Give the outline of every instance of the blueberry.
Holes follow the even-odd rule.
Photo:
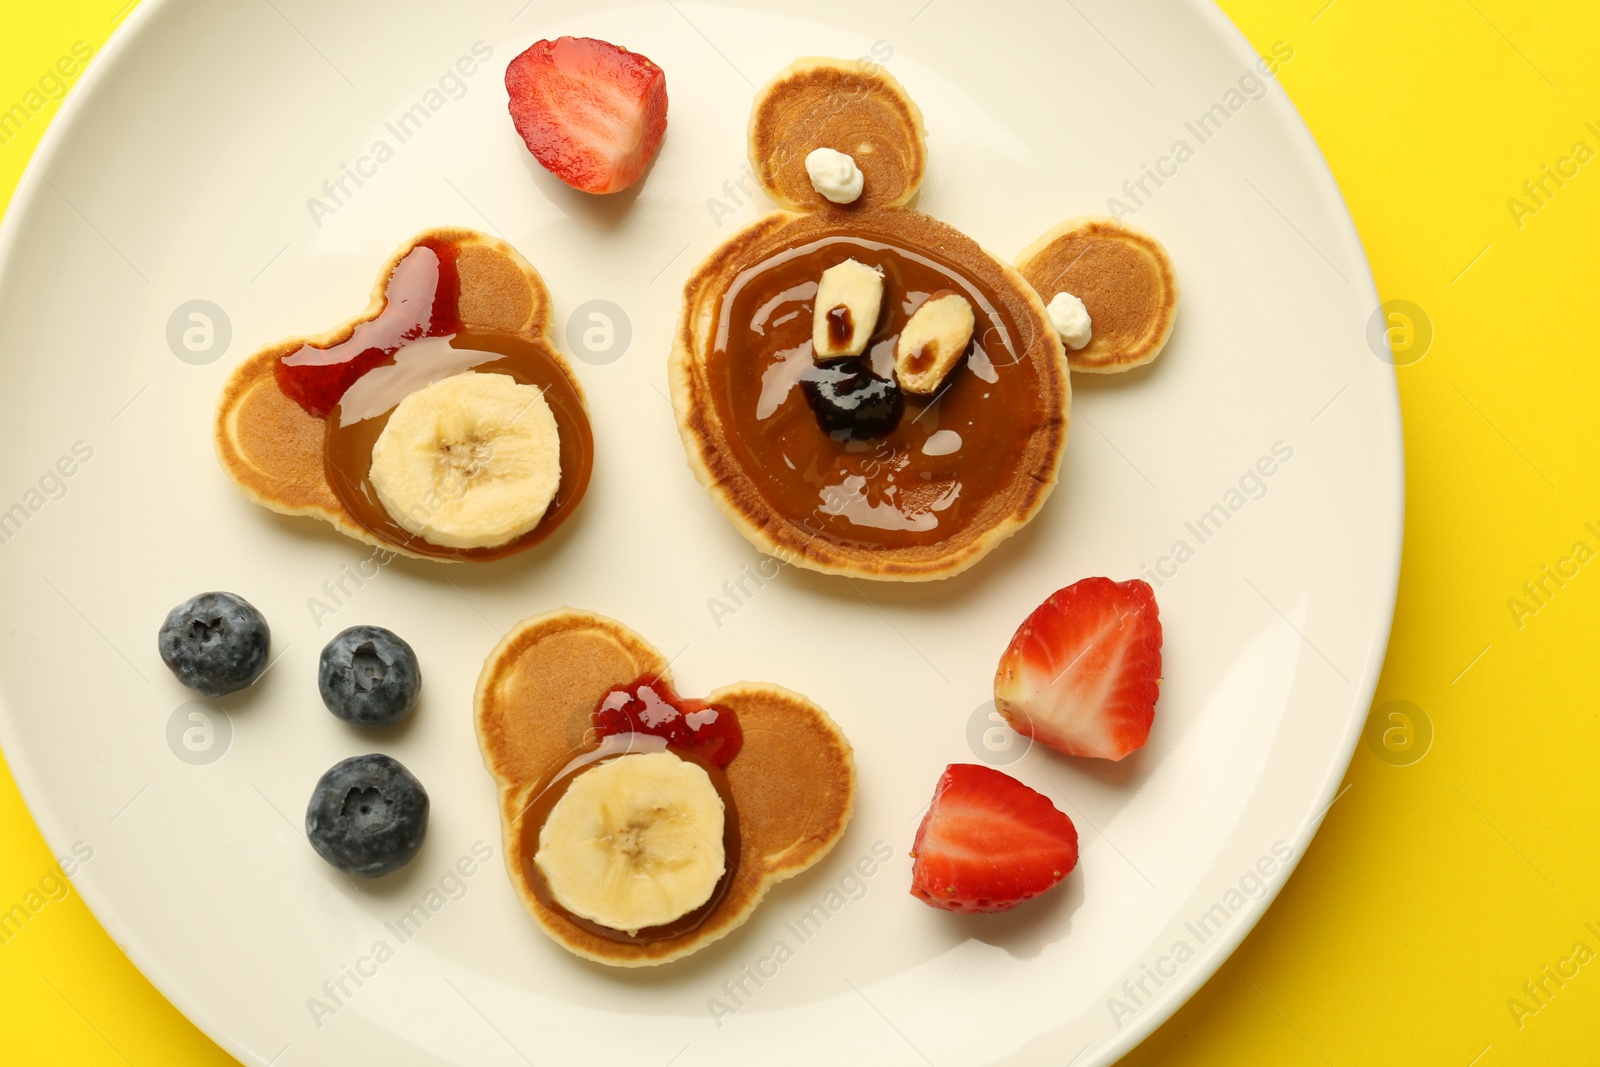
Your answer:
[[[243,598],[228,592],[206,592],[181,603],[168,614],[158,633],[158,647],[162,660],[183,684],[205,696],[218,697],[246,687],[253,683],[266,667],[271,632],[263,615]]]
[[[424,841],[429,811],[429,797],[421,784],[400,762],[386,755],[376,753],[344,759],[328,770],[317,783],[307,810],[305,828],[309,841],[322,858],[343,872],[365,878],[375,878],[402,868],[412,860]]]
[[[414,709],[420,692],[421,676],[417,657],[410,646],[390,630],[373,626],[356,626],[340,632],[323,649],[319,664],[318,683],[323,702],[335,716],[352,724],[372,727],[392,725],[406,718]]]
[[[875,375],[866,360],[858,358],[831,363],[808,370],[802,380],[802,387],[822,430],[841,442],[882,437],[893,431],[898,424],[903,410],[903,394],[894,380]]]

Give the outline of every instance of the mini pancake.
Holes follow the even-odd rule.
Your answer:
[[[1022,252],[1014,265],[1046,305],[1058,292],[1068,292],[1082,300],[1092,322],[1092,338],[1082,350],[1065,352],[1071,370],[1092,373],[1118,373],[1153,361],[1164,347],[1172,331],[1179,291],[1173,266],[1163,246],[1152,235],[1105,216],[1079,216],[1054,227]]]
[[[666,659],[641,637],[614,619],[565,607],[520,623],[491,652],[480,675],[475,696],[475,720],[483,762],[498,786],[504,857],[514,889],[539,927],[565,949],[583,958],[618,967],[652,966],[687,956],[730,933],[745,921],[770,888],[818,863],[841,837],[853,811],[856,787],[853,753],[848,741],[826,712],[798,694],[774,685],[744,682],[718,689],[705,699],[735,712],[745,743],[724,771],[738,820],[739,858],[723,896],[695,929],[659,940],[629,944],[597,935],[546,904],[532,889],[527,871],[533,861],[523,818],[538,784],[581,751],[592,749],[592,713],[607,693],[647,675],[671,682]]]
[[[400,247],[381,269],[366,311],[321,335],[288,338],[255,352],[236,367],[223,388],[215,414],[214,440],[221,465],[247,498],[281,514],[310,516],[328,522],[345,535],[368,544],[415,558],[434,558],[373,534],[352,515],[328,481],[324,460],[325,420],[309,414],[279,388],[274,374],[278,359],[307,345],[330,347],[349,340],[357,325],[377,317],[385,308],[385,290],[398,262],[425,240],[455,244],[460,287],[457,312],[465,329],[514,337],[537,345],[556,364],[583,403],[582,388],[549,335],[551,300],[539,273],[509,244],[474,230],[435,227],[418,234]]]
[[[758,180],[776,203],[791,210],[810,211],[834,206],[814,189],[805,166],[806,155],[818,148],[829,148],[851,155],[864,177],[862,195],[843,210],[904,206],[914,198],[927,168],[922,114],[897,80],[877,65],[864,61],[847,62],[823,57],[803,57],[782,70],[758,92],[753,105],[748,130],[749,157]]]

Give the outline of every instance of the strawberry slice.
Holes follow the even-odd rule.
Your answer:
[[[1070,819],[1041,794],[1000,771],[981,765],[952,763],[941,776],[930,807],[919,828],[913,846],[912,894],[931,906],[955,912],[972,914],[1005,911],[1054,887],[1077,865],[1077,832]]]
[[[541,165],[570,186],[588,193],[612,193],[629,187],[639,179],[659,147],[666,128],[668,103],[663,71],[648,58],[598,39],[564,37],[538,41],[510,62],[506,74],[509,109],[518,132]]]
[[[995,680],[996,708],[1017,731],[1069,755],[1119,760],[1145,744],[1153,719],[1161,673],[1161,626],[1152,589],[1142,579],[1119,583],[1103,577],[1087,578],[1054,593],[1023,622],[1001,658]]]

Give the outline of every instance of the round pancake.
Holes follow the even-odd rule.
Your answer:
[[[897,80],[877,65],[864,60],[848,61],[822,57],[803,57],[793,62],[765,85],[755,97],[748,129],[749,155],[758,181],[779,206],[806,211],[832,206],[812,185],[804,162],[810,151],[826,147],[851,155],[864,177],[862,195],[844,210],[904,206],[914,198],[927,167],[922,114]]]
[[[1046,233],[1020,254],[1015,266],[1046,305],[1058,292],[1069,292],[1083,301],[1092,322],[1092,338],[1082,350],[1065,352],[1071,370],[1093,373],[1118,373],[1153,361],[1165,345],[1174,325],[1178,289],[1173,266],[1163,246],[1152,235],[1105,216],[1081,216],[1067,220]]]
[[[776,211],[733,236],[698,267],[687,283],[670,369],[673,403],[690,467],[716,504],[755,547],[788,562],[820,572],[883,580],[922,581],[946,578],[966,570],[1033,517],[1055,486],[1068,428],[1070,382],[1062,346],[1035,292],[1014,270],[985,253],[975,241],[933,217],[908,209],[889,208],[848,213],[827,209],[804,214]],[[1023,358],[1034,364],[1045,395],[1059,397],[1059,407],[1032,427],[1016,427],[1029,435],[1020,464],[980,521],[969,523],[936,543],[893,547],[852,544],[816,536],[802,525],[807,516],[787,514],[772,506],[728,446],[729,432],[717,411],[707,370],[721,300],[738,274],[773,248],[797,244],[843,226],[856,235],[914,249],[929,249],[995,294],[1022,334],[1014,340]]]
[[[743,731],[744,745],[725,771],[739,822],[740,860],[720,901],[696,930],[640,945],[613,941],[588,931],[538,899],[523,872],[529,862],[521,818],[539,781],[585,749],[593,711],[608,691],[652,674],[671,684],[667,663],[658,651],[623,624],[598,614],[565,608],[524,620],[499,643],[485,662],[475,694],[475,720],[483,760],[498,787],[506,868],[519,898],[540,927],[561,946],[585,959],[620,967],[653,966],[686,956],[731,932],[745,921],[770,888],[817,863],[843,834],[855,805],[855,769],[851,746],[827,713],[802,696],[777,686],[746,682],[718,689],[705,699],[733,710]]]
[[[290,515],[308,515],[328,522],[346,536],[411,558],[432,559],[375,536],[353,518],[327,481],[323,455],[325,421],[309,414],[280,390],[274,377],[277,360],[307,344],[326,348],[348,340],[357,325],[376,317],[384,309],[386,285],[397,263],[424,240],[438,240],[458,245],[459,316],[463,324],[475,330],[519,336],[542,347],[564,372],[582,400],[582,387],[549,337],[550,297],[538,272],[508,243],[469,229],[437,228],[423,231],[401,246],[381,269],[366,311],[318,336],[288,338],[259,350],[236,367],[226,382],[215,413],[214,440],[221,465],[247,498],[271,510]]]

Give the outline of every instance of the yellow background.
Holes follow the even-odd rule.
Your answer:
[[[1125,1065],[1337,1064],[1554,1065],[1600,1062],[1600,962],[1589,962],[1541,1005],[1523,991],[1583,941],[1600,952],[1600,869],[1600,717],[1600,565],[1590,564],[1535,603],[1522,590],[1581,541],[1600,551],[1600,469],[1596,313],[1600,306],[1600,159],[1588,164],[1519,224],[1506,203],[1582,140],[1600,153],[1600,73],[1600,12],[1591,0],[1532,3],[1507,0],[1224,0],[1223,7],[1261,52],[1282,38],[1297,50],[1280,76],[1325,152],[1361,232],[1383,298],[1414,301],[1432,321],[1435,337],[1423,359],[1397,369],[1405,426],[1408,474],[1406,539],[1397,617],[1376,703],[1411,701],[1434,731],[1423,758],[1396,733],[1386,762],[1380,740],[1359,746],[1344,793],[1278,902],[1216,977]],[[225,1064],[233,1062],[167,1004],[122,955],[75,894],[49,905],[0,951],[0,1064]],[[8,106],[80,38],[98,50],[126,13],[122,0],[61,0],[8,14],[0,41],[0,104]],[[0,768],[0,909],[22,899],[55,864],[6,772]],[[0,203],[9,197],[56,104],[0,149]],[[1507,602],[1517,596],[1537,611],[1516,617]],[[1511,997],[1538,1011],[1513,1016]]]

